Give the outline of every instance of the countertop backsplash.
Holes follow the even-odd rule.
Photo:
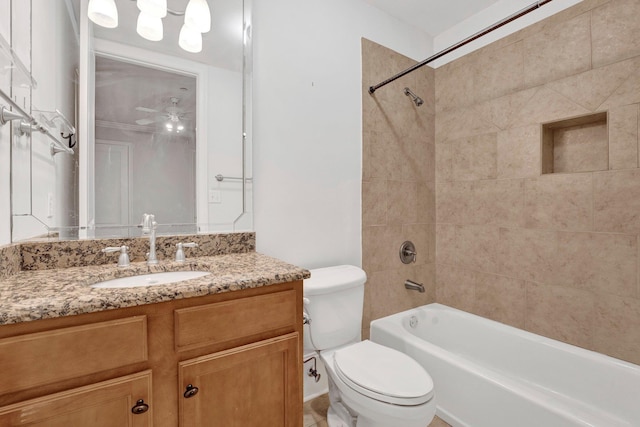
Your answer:
[[[149,237],[137,237],[135,238],[122,238],[66,241],[26,242],[0,247],[0,278],[5,278],[22,271],[44,270],[75,267],[93,266],[118,263],[118,252],[106,254],[102,252],[103,248],[108,247],[129,246],[129,254],[131,262],[145,261],[145,254],[149,251]],[[184,248],[187,258],[194,257],[211,256],[235,253],[245,253],[255,251],[255,232],[241,232],[237,233],[160,236],[156,237],[156,253],[159,261],[175,259],[176,243],[183,243],[194,242],[198,244],[198,248]]]

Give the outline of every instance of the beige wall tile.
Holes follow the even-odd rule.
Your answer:
[[[501,228],[497,251],[498,261],[498,274],[510,277],[538,282],[545,283],[552,274],[557,250],[557,233],[553,231],[524,229],[513,229]]]
[[[438,113],[435,128],[436,143],[442,143],[480,134],[495,132],[499,130],[488,118],[484,116],[485,111],[480,106],[474,105],[475,106],[444,112]]]
[[[420,91],[420,95],[424,102],[421,108],[425,109],[428,114],[435,114],[435,69],[427,65],[415,72],[416,84],[416,89]]]
[[[403,268],[373,273],[369,279],[371,292],[371,298],[370,321],[433,302],[435,298],[433,285],[429,281],[429,276],[434,276],[433,267],[425,266],[422,268],[411,266],[403,266]],[[425,285],[426,293],[421,293],[416,291],[408,290],[404,287],[404,282],[408,279]]]
[[[449,223],[464,224],[469,223],[469,219],[471,219],[473,214],[472,185],[472,181],[445,181],[436,183],[436,219],[438,223]]]
[[[456,250],[456,226],[452,224],[437,223],[435,228],[436,242],[436,261],[438,265],[443,264],[447,264],[452,265],[457,263],[458,257]]]
[[[389,270],[397,267],[401,263],[399,259],[398,251],[401,244],[402,225],[394,225],[392,226],[373,226],[363,227],[362,236],[362,250],[363,268],[368,273]]]
[[[452,178],[455,180],[468,180],[491,179],[496,178],[497,174],[497,133],[489,133],[465,138],[452,142],[451,145],[453,151],[452,158]]]
[[[436,264],[436,301],[443,304],[469,312],[473,312],[475,300],[475,272],[459,267],[442,264]]]
[[[417,207],[418,211],[417,222],[434,224],[436,222],[435,215],[435,182],[431,181],[425,182],[417,182]]]
[[[413,181],[388,181],[387,190],[388,190],[387,197],[388,206],[387,217],[388,224],[406,224],[415,223],[418,217],[417,188],[417,183]]]
[[[526,298],[526,288],[525,281],[496,275],[483,273],[477,273],[475,287],[475,300],[474,313],[487,318],[516,327],[521,328],[525,328]]]
[[[609,138],[609,169],[621,169],[634,168],[638,167],[638,159],[639,107],[638,103],[610,109],[608,118]]]
[[[474,77],[475,71],[467,58],[464,61],[452,63],[446,65],[435,70],[435,89],[436,111],[441,112],[457,109],[472,104],[475,100],[473,99],[474,91]]]
[[[500,179],[498,180],[484,180],[471,182],[470,210],[463,212],[466,216],[462,224],[488,224],[508,227],[517,226],[522,226],[524,218],[523,212],[524,204],[524,180]]]
[[[534,86],[550,81],[588,70],[591,66],[591,51],[590,14],[586,13],[569,20],[545,27],[542,31],[524,40],[524,63],[525,85]]]
[[[582,233],[560,232],[558,236],[558,249],[553,270],[553,275],[549,280],[554,283],[593,291],[599,294],[611,294],[626,296],[638,297],[637,282],[638,247],[636,235],[611,234],[599,233]]]
[[[559,80],[547,83],[547,87],[561,94],[570,100],[582,106],[591,111],[601,110],[600,106],[625,82],[636,69],[637,59],[631,59],[588,71]]]
[[[488,100],[478,104],[478,112],[482,117],[486,117],[489,122],[494,124],[498,129],[503,130],[511,128],[514,120],[518,117],[520,112],[533,98],[538,93],[538,88],[531,88],[516,92],[512,94]],[[519,118],[521,122],[523,118]]]
[[[447,142],[448,143],[439,143],[435,144],[435,157],[436,161],[435,166],[435,177],[437,182],[452,181],[452,163],[453,151],[452,144]]]
[[[541,151],[540,147],[541,141],[541,129],[539,125],[532,125],[499,132],[497,138],[497,174],[498,178],[519,178],[536,177],[541,174]]]
[[[528,101],[521,109],[514,112],[511,121],[511,127],[519,127],[527,125],[539,125],[542,123],[557,121],[562,119],[584,115],[589,113],[589,110],[557,92],[553,91],[547,86],[542,86],[537,88],[535,92]]]
[[[640,15],[640,3],[634,0],[615,0],[592,10],[592,16],[593,62],[595,68],[607,64],[625,59],[633,56],[640,55],[640,23],[638,19]]]
[[[381,225],[387,225],[387,209],[388,211],[387,201],[388,197],[387,180],[374,180],[370,181],[362,181],[362,226]]]
[[[499,238],[499,228],[494,226],[460,225],[455,226],[454,245],[454,249],[456,258],[455,263],[461,266],[471,269],[484,272],[495,272],[497,269],[497,250]]]
[[[595,350],[636,364],[640,364],[640,300],[633,298],[623,298],[615,296],[600,296],[595,303],[595,313],[593,339],[593,346]]]
[[[640,170],[636,169],[624,170],[594,173],[594,229],[600,231],[630,233],[640,233]]]
[[[555,173],[572,172],[584,172],[608,170],[608,154],[609,156],[607,127],[606,122],[598,122],[572,127],[555,129],[553,132],[553,169]]]
[[[593,209],[592,174],[581,173],[583,174],[555,174],[545,175],[538,178],[525,180],[525,202],[524,206],[525,226],[529,228],[575,230],[593,230]]]
[[[640,57],[636,57],[633,61],[634,72],[608,97],[606,101],[601,104],[598,108],[600,110],[608,110],[619,106],[640,103]]]
[[[474,98],[476,102],[509,94],[515,92],[524,88],[524,78],[525,74],[524,65],[524,43],[521,41],[495,49],[488,50],[478,58],[476,72],[473,74],[475,94]]]
[[[528,282],[527,290],[526,329],[534,333],[582,347],[587,348],[592,347],[592,332],[594,324],[595,305],[597,298],[593,293],[576,289],[557,286],[546,286],[530,282]]]

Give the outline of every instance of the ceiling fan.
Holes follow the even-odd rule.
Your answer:
[[[171,130],[175,127],[183,126],[181,130],[185,128],[182,122],[185,117],[190,112],[185,112],[183,108],[179,107],[180,98],[176,97],[171,97],[170,99],[171,105],[165,109],[165,113],[157,115],[153,118],[145,118],[136,120],[136,124],[143,126],[158,122],[165,122],[166,127]],[[134,109],[142,112],[156,114],[161,112],[156,109],[139,106]]]

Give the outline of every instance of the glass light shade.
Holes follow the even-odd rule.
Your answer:
[[[196,29],[189,26],[185,23],[182,27],[180,32],[179,39],[179,46],[186,51],[193,53],[197,53],[202,51],[202,34]]]
[[[90,0],[88,7],[88,15],[89,19],[98,25],[108,28],[116,28],[118,25],[118,14],[116,5],[114,0]]]
[[[136,30],[139,35],[144,38],[151,41],[159,41],[163,39],[163,24],[161,18],[151,16],[146,13],[141,11],[138,17]]]
[[[162,18],[166,17],[167,13],[167,0],[137,0],[136,4],[139,10],[151,16],[158,18]]]
[[[185,24],[200,31],[198,32],[204,33],[209,32],[211,28],[211,15],[207,0],[190,0],[185,11]]]

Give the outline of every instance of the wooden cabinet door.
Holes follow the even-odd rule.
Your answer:
[[[180,402],[180,427],[302,427],[301,355],[299,353],[299,337],[298,332],[244,346],[185,361],[179,364]],[[198,388],[198,393],[190,397],[183,397],[189,384]]]
[[[15,427],[19,426],[40,427],[152,427],[151,392],[151,370],[139,373],[39,398],[0,408],[0,427]],[[132,409],[141,398],[150,407],[146,412],[139,414],[133,414]]]

